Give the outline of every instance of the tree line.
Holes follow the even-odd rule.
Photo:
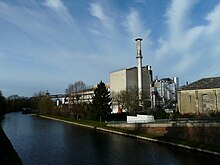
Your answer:
[[[3,95],[1,91],[0,92],[0,118],[2,119],[4,114],[10,112],[21,111],[22,108],[26,107],[30,107],[31,105],[29,98],[25,97],[21,97],[17,95],[12,95],[6,98]]]
[[[67,117],[72,117],[78,119],[85,119],[90,120],[105,121],[111,113],[111,102],[110,93],[106,87],[105,83],[101,81],[97,86],[97,87],[94,91],[94,95],[91,103],[78,102],[74,102],[64,105],[66,104],[60,106],[56,106],[56,100],[51,99],[49,91],[41,91],[34,93],[33,97],[28,98],[26,97],[21,97],[17,95],[13,95],[7,98],[4,97],[0,91],[0,113],[1,117],[5,113],[16,111],[21,111],[23,107],[27,107],[37,111],[38,113],[46,115],[55,115]],[[74,94],[87,89],[85,83],[82,81],[77,81],[74,83],[69,84],[65,92],[69,98],[74,97]]]
[[[81,95],[79,94],[87,90],[92,88],[87,86],[83,81],[78,81],[69,84],[65,91],[66,95],[69,100],[69,104],[61,104],[58,106],[56,105],[57,101],[56,99],[51,99],[49,91],[41,91],[34,93],[33,97],[28,98],[26,97],[21,97],[17,95],[13,95],[5,98],[0,90],[0,116],[3,116],[4,113],[15,111],[21,111],[25,107],[31,108],[41,114],[48,115],[54,115],[66,117],[71,117],[77,119],[94,120],[98,121],[115,120],[126,120],[126,115],[146,114],[153,114],[158,118],[168,118],[167,114],[161,110],[157,111],[153,111],[150,107],[151,105],[150,101],[149,94],[145,93],[143,95],[142,106],[139,105],[138,92],[136,87],[125,90],[118,93],[110,93],[104,82],[100,81],[100,82],[94,90],[94,94],[92,98],[92,102],[86,103],[80,100]],[[112,104],[118,104],[119,108],[124,109],[126,113],[112,114]]]
[[[37,108],[41,114],[48,115],[53,115],[67,117],[71,117],[77,119],[91,120],[102,121],[108,120],[108,118],[111,113],[111,100],[110,93],[107,88],[104,82],[101,81],[97,86],[94,91],[94,95],[92,98],[92,102],[90,103],[86,103],[82,101],[79,101],[80,97],[80,95],[76,95],[77,92],[81,92],[84,90],[88,89],[83,81],[77,81],[74,83],[69,84],[67,89],[65,91],[66,95],[68,98],[68,104],[60,104],[58,107],[56,104],[57,100],[56,99],[54,100],[50,98],[50,94],[47,92],[40,92],[35,94],[33,98],[37,104],[36,110]],[[76,99],[76,101],[73,100]]]

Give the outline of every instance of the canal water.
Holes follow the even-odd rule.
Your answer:
[[[220,159],[215,156],[207,156],[209,155],[179,149],[174,147],[161,145],[141,140],[139,140],[122,136],[98,131],[69,124],[28,115],[23,115],[20,113],[11,113],[6,115],[3,124],[3,128],[18,154],[22,160],[24,165],[93,165],[143,165],[141,164],[150,165],[193,165],[218,164],[220,163]]]

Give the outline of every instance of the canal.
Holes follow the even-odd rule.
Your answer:
[[[118,164],[133,165],[145,164],[154,165],[181,165],[210,164],[219,164],[220,159],[215,156],[209,156],[205,154],[198,153],[175,148],[176,147],[165,146],[149,142],[103,132],[99,132],[92,129],[76,126],[69,124],[28,115],[23,115],[20,113],[11,113],[6,115],[2,124],[5,132],[18,154],[22,160],[24,165],[71,165],[75,164],[80,165],[87,165],[85,164],[94,165],[114,165]]]

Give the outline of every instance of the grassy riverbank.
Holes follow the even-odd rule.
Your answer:
[[[106,131],[123,135],[128,136],[135,138],[138,138],[155,142],[162,144],[169,145],[177,147],[182,147],[182,148],[194,150],[204,152],[211,154],[219,155],[220,157],[220,147],[219,145],[209,144],[205,144],[192,141],[187,141],[189,140],[175,138],[161,137],[147,134],[136,131],[131,131],[123,129],[113,127],[109,127],[108,128],[107,123],[93,121],[83,120],[76,120],[71,118],[67,118],[58,116],[46,115],[49,117],[51,117],[57,119],[71,122],[76,124],[80,124],[86,126],[93,127],[91,128],[96,128],[97,130]]]
[[[3,165],[22,165],[22,161],[21,160],[18,156],[12,145],[10,141],[5,134],[1,126],[1,123],[0,125],[0,164]]]

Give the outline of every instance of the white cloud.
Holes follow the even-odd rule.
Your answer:
[[[216,71],[211,72],[206,67],[219,68],[220,54],[219,42],[220,32],[220,21],[219,17],[220,13],[220,4],[216,6],[213,10],[209,12],[205,18],[202,18],[208,22],[208,23],[204,25],[200,25],[192,27],[188,25],[190,25],[191,18],[190,14],[193,8],[197,1],[185,0],[186,1],[178,0],[173,0],[170,6],[168,7],[166,16],[169,29],[169,33],[158,41],[159,47],[155,52],[158,65],[159,64],[165,68],[167,68],[163,70],[172,75],[192,75],[193,72],[198,77],[194,77],[195,79],[205,75],[212,76],[214,73],[216,76]],[[173,64],[169,65],[172,60]],[[218,70],[218,74],[220,74]]]
[[[91,14],[96,17],[102,21],[105,21],[106,17],[104,13],[103,14],[103,10],[101,6],[100,5],[100,4],[95,3],[91,3],[90,6]]]
[[[43,13],[40,11],[36,9],[29,10],[28,8],[21,6],[17,6],[9,5],[5,3],[1,3],[0,1],[0,17],[7,22],[8,22],[12,25],[10,26],[14,26],[20,30],[29,34],[40,33],[45,34],[45,32],[48,34],[53,30],[49,28],[48,24],[52,23],[51,22],[48,18],[47,14]],[[44,35],[39,35],[42,36]]]
[[[166,15],[168,19],[167,18],[167,22],[170,28],[171,35],[175,35],[171,37],[175,37],[181,34],[185,29],[189,23],[189,21],[188,17],[190,13],[191,9],[193,5],[194,3],[195,5],[196,0],[173,0],[170,6],[167,11]]]
[[[63,10],[64,9],[65,11],[66,8],[61,0],[46,0],[44,4],[47,6],[56,10]]]
[[[140,21],[138,12],[133,10],[132,10],[128,16],[127,16],[126,20],[126,24],[127,30],[131,33],[132,37],[135,37],[143,35],[141,34],[143,30],[142,27],[143,29],[143,27]]]
[[[220,4],[218,4],[214,9],[214,10],[207,15],[205,19],[209,22],[208,29],[207,29],[208,31],[206,32],[212,33],[216,33],[214,32],[219,31],[220,27],[220,23],[219,19],[220,13]]]
[[[101,5],[100,3],[91,3],[90,6],[89,11],[90,9],[90,14],[95,17],[98,18],[105,27],[110,28],[113,26],[113,19],[107,15],[104,11],[105,11]]]
[[[74,21],[72,16],[69,12],[68,8],[64,5],[63,1],[59,0],[44,0],[46,1],[42,4],[44,5],[51,9],[55,12],[56,12],[58,16],[70,26],[70,27],[74,25]]]
[[[147,47],[150,48],[148,47],[152,46],[152,41],[151,43],[150,36],[151,32],[150,29],[146,28],[144,24],[142,22],[139,14],[136,10],[132,9],[131,9],[129,14],[128,14],[124,23],[124,25],[126,29],[130,35],[132,39],[133,40],[138,37],[140,37],[144,38],[144,42]]]

